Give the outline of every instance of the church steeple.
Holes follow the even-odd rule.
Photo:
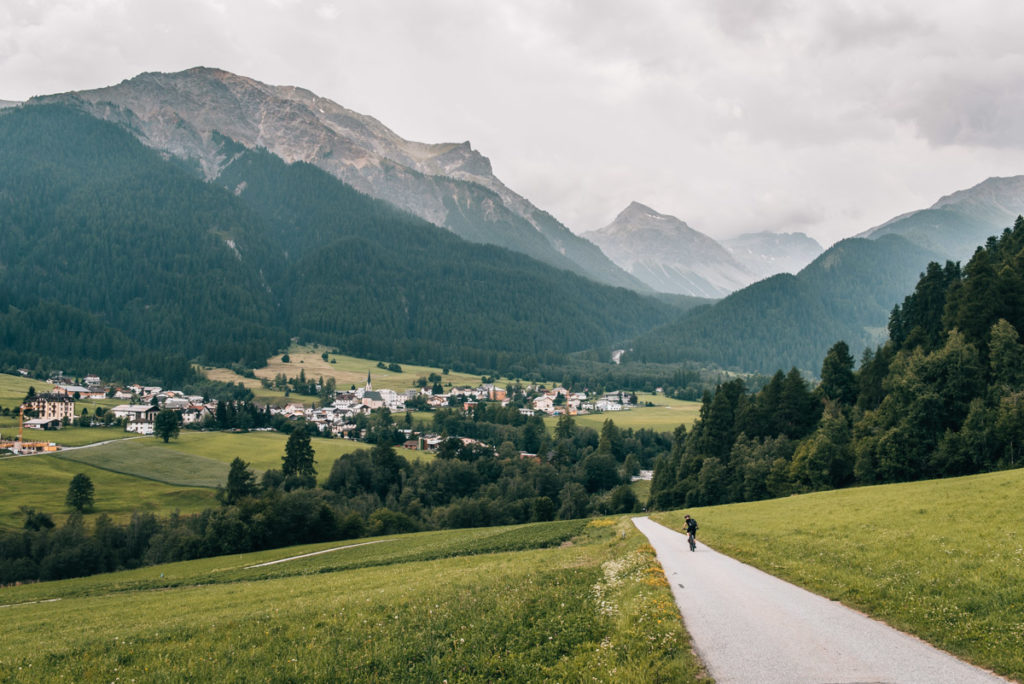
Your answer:
[[[367,391],[371,391],[372,389],[371,373],[372,372],[368,371],[365,389]]]

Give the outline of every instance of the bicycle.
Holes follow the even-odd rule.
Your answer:
[[[692,553],[696,550],[695,532],[690,532],[687,537],[689,546]]]

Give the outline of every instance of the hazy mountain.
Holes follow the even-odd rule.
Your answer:
[[[0,109],[15,106],[22,103],[15,101],[0,100]]]
[[[383,199],[468,240],[508,247],[560,268],[571,270],[603,283],[645,290],[642,284],[619,269],[592,244],[574,235],[562,224],[504,185],[492,172],[490,161],[466,143],[427,144],[405,140],[374,118],[360,114],[302,88],[270,85],[215,69],[195,68],[177,73],[145,73],[111,87],[35,98],[31,102],[77,102],[97,117],[116,122],[136,134],[148,146],[197,162],[208,180],[216,178],[231,160],[223,155],[214,134],[218,133],[251,149],[264,148],[288,162],[310,162],[370,196]]]
[[[952,260],[966,262],[978,246],[984,243],[988,237],[999,234],[1006,228],[1012,226],[1016,217],[1024,213],[1024,175],[1006,178],[990,178],[975,186],[943,197],[927,209],[906,213],[859,235],[874,239],[884,235],[895,234]]]
[[[779,273],[796,274],[824,251],[817,241],[803,233],[784,233],[758,232],[740,235],[734,238],[719,241],[740,264],[755,275],[755,279],[763,279]]]
[[[721,297],[752,282],[756,276],[743,266],[720,244],[710,237],[692,228],[677,218],[659,213],[641,203],[633,202],[606,227],[582,235],[600,247],[616,264],[654,289],[661,292],[713,298]]]

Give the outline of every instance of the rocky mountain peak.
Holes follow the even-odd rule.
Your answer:
[[[209,180],[218,177],[236,156],[224,151],[223,136],[248,148],[263,148],[288,162],[312,163],[366,194],[384,200],[473,241],[497,244],[604,283],[641,290],[647,288],[617,267],[592,244],[580,238],[507,186],[493,174],[490,161],[467,142],[430,144],[406,140],[375,119],[296,86],[273,86],[217,68],[196,67],[176,73],[148,72],[106,88],[34,98],[32,102],[62,102],[85,108],[91,115],[123,125],[151,147],[197,162]]]
[[[639,202],[633,201],[607,226],[583,235],[598,245],[615,263],[658,291],[705,297],[721,297],[753,281],[753,275],[733,258],[725,248],[712,238],[692,228],[683,221],[673,216],[661,213]]]

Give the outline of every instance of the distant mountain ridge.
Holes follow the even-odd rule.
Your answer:
[[[699,361],[742,370],[769,373],[794,366],[813,375],[818,373],[827,348],[841,339],[855,352],[885,341],[890,312],[909,294],[930,261],[966,261],[977,248],[1012,225],[1016,216],[1024,213],[1024,176],[1005,178],[990,178],[975,186],[942,197],[928,209],[905,213],[879,226],[831,247],[795,276],[777,275],[737,291],[720,302],[693,310],[676,321],[639,336],[623,359],[651,362]]]
[[[1001,233],[1005,228],[1012,226],[1016,217],[1024,213],[1024,176],[992,177],[970,188],[958,191],[942,197],[929,208],[905,213],[856,236],[877,239],[883,235],[894,234],[954,261],[966,262],[978,246],[984,243],[988,237]]]
[[[618,265],[656,291],[710,298],[721,298],[756,281],[781,272],[796,272],[823,251],[817,242],[801,233],[791,234],[756,233],[743,235],[728,241],[720,242],[695,229],[676,217],[660,213],[649,207],[634,201],[607,226],[582,235],[596,244]]]
[[[614,265],[597,247],[575,235],[550,215],[507,187],[493,174],[489,160],[466,143],[427,144],[405,140],[378,121],[296,86],[272,86],[218,69],[199,67],[176,73],[145,73],[110,87],[32,98],[31,103],[63,102],[85,107],[92,115],[124,126],[149,146],[198,163],[208,180],[216,178],[231,160],[223,156],[213,134],[218,133],[251,149],[264,148],[288,162],[305,161],[321,168],[364,193],[386,201],[472,241],[502,246],[603,283],[644,291],[649,288]]]
[[[756,279],[762,279],[781,273],[796,274],[810,263],[824,251],[821,245],[814,239],[801,232],[787,233],[755,232],[719,241],[738,262],[754,274]]]

